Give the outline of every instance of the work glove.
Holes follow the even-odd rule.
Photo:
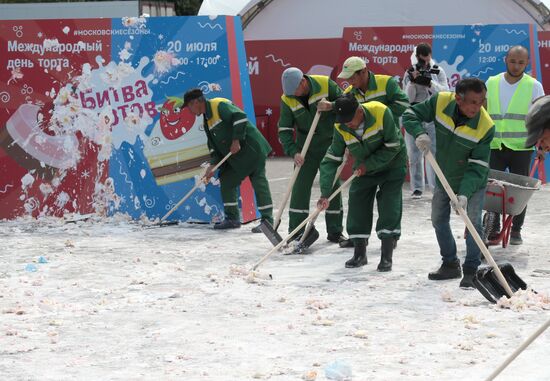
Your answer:
[[[416,137],[415,142],[416,145],[419,150],[425,155],[430,151],[431,145],[432,143],[430,137],[426,134],[424,133]]]
[[[454,204],[456,203],[452,200],[451,201],[451,205],[452,207],[458,215],[458,206],[464,210],[465,213],[467,211],[467,207],[468,201],[467,197],[463,195],[458,195],[457,198],[458,204]]]

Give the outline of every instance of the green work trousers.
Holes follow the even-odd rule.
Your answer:
[[[405,167],[389,169],[372,175],[364,175],[353,180],[349,192],[349,200],[347,220],[347,231],[350,239],[368,239],[371,233],[373,218],[373,210],[375,196],[377,201],[378,215],[378,219],[376,225],[376,233],[379,239],[394,237],[399,239],[401,232],[402,204],[402,187],[404,182],[406,171]]]
[[[240,220],[240,216],[238,204],[238,187],[246,177],[238,174],[233,170],[231,166],[225,166],[221,171],[219,179],[220,179],[221,194],[224,207],[224,212],[227,219],[234,220]],[[262,160],[248,176],[249,177],[256,196],[256,204],[262,218],[273,224],[273,206],[269,184],[266,177],[265,164],[265,160]]]
[[[312,186],[324,155],[326,149],[321,152],[312,152],[308,151],[305,161],[301,168],[298,176],[292,190],[289,212],[289,232],[292,232],[309,214],[309,210]],[[343,210],[342,205],[341,196],[339,193],[331,202],[328,209],[325,212],[326,229],[328,234],[339,233],[343,231],[342,223],[343,217]],[[339,187],[339,180],[333,189],[333,191]]]

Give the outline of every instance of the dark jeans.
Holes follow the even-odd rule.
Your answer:
[[[507,168],[510,173],[526,176],[529,176],[529,172],[531,160],[533,154],[533,150],[523,151],[515,151],[503,146],[501,150],[495,149],[491,149],[490,168],[501,171],[506,171]],[[521,213],[513,217],[512,231],[519,232],[524,224],[527,206]]]
[[[455,240],[450,225],[450,216],[451,210],[450,203],[450,199],[445,191],[440,185],[436,185],[433,193],[431,214],[432,224],[435,230],[437,240],[440,248],[440,252],[443,262],[450,263],[457,260],[457,249]],[[481,221],[482,208],[484,203],[485,195],[485,188],[477,191],[468,199],[467,214],[479,235],[483,238],[483,229]],[[472,234],[467,234],[466,239],[466,257],[463,266],[476,269],[480,264],[480,249],[473,238]]]

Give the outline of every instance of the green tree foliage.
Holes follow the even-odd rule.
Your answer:
[[[197,15],[197,14],[202,3],[202,0],[175,0],[175,4],[176,14],[180,16],[189,15]]]

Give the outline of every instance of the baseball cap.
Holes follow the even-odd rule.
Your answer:
[[[347,123],[352,120],[359,105],[359,104],[355,97],[351,94],[347,94],[339,97],[335,100],[334,111],[336,115],[335,120],[338,123]]]
[[[534,146],[543,134],[545,129],[550,129],[550,96],[545,96],[536,101],[528,112],[525,121],[528,134],[525,145],[526,149]]]
[[[343,69],[337,77],[343,79],[348,79],[356,72],[366,67],[366,65],[363,59],[356,56],[352,56],[345,60],[343,65]]]
[[[194,88],[189,90],[184,94],[184,102],[182,107],[187,107],[188,104],[193,100],[200,98],[204,96],[203,92],[198,88]]]
[[[289,96],[293,96],[301,81],[303,77],[303,72],[299,69],[295,67],[290,67],[283,72],[281,78],[282,82],[282,86],[284,95]]]

